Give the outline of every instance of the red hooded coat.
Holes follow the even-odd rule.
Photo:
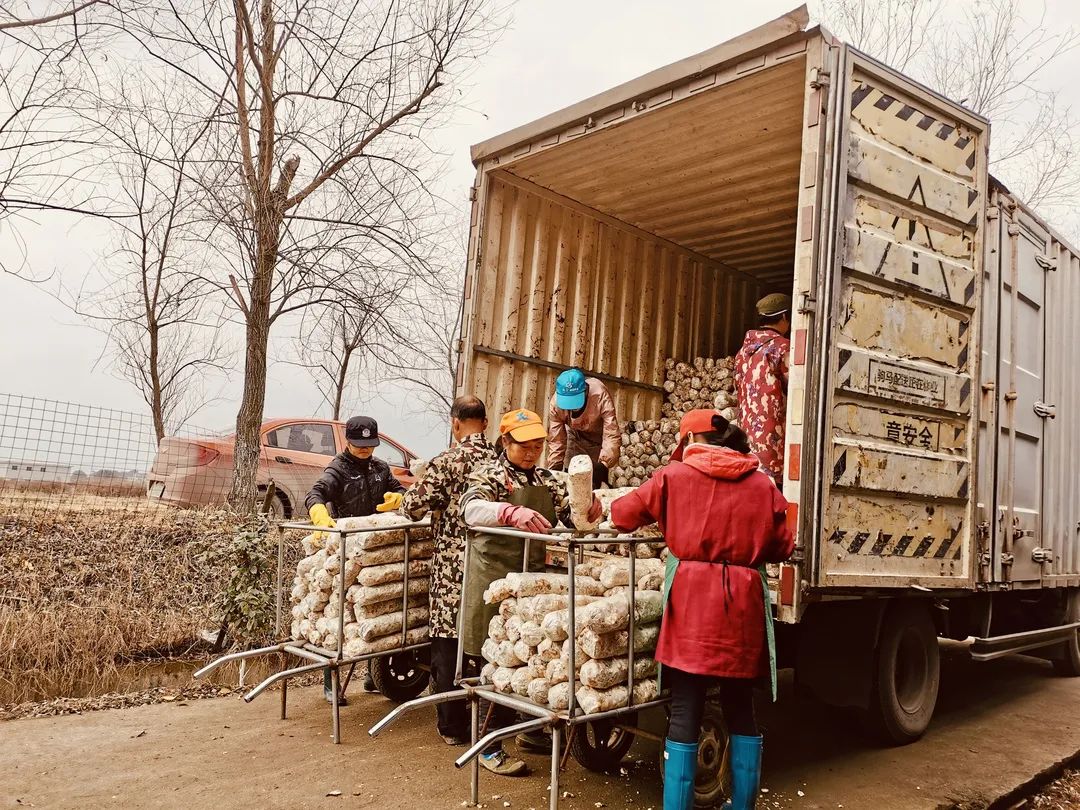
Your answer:
[[[679,564],[669,587],[656,658],[660,663],[695,674],[752,679],[769,674],[764,591],[758,565],[786,560],[793,552],[793,539],[786,525],[786,501],[767,474],[759,470],[759,459],[723,447],[695,444],[686,449],[683,462],[676,461],[657,471],[647,483],[611,504],[611,518],[616,527],[627,532],[656,521]]]

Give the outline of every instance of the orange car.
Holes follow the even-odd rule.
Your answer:
[[[311,419],[275,419],[261,425],[261,456],[258,475],[259,490],[264,492],[270,480],[275,483],[274,514],[280,519],[304,514],[303,504],[309,490],[330,460],[345,448],[345,422]],[[157,455],[147,478],[147,495],[150,500],[186,507],[224,503],[231,487],[234,459],[234,435],[221,438],[185,438],[167,437],[160,442]],[[415,481],[409,467],[417,455],[380,432],[381,443],[373,455],[388,463],[394,475],[406,488]]]

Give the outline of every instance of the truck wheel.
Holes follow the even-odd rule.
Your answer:
[[[722,713],[719,707],[712,703],[706,703],[699,740],[698,760],[694,788],[694,808],[710,808],[719,807],[725,798],[730,797],[731,787],[730,757],[728,749],[728,736]],[[662,749],[660,755],[661,777],[664,773],[665,761]]]
[[[400,704],[419,696],[427,687],[430,679],[429,668],[424,666],[423,658],[415,651],[408,651],[389,655],[370,660],[368,664],[373,682],[378,692],[390,700]]]
[[[1074,633],[1071,641],[1065,643],[1062,657],[1053,660],[1053,665],[1056,672],[1061,675],[1071,677],[1080,677],[1080,627]],[[1080,588],[1071,589],[1066,596],[1067,601],[1064,619],[1064,623],[1071,623],[1080,621]]]
[[[575,727],[570,746],[570,753],[577,762],[587,769],[596,772],[607,772],[617,768],[633,744],[635,737],[635,733],[616,727],[611,720],[594,721]],[[624,718],[623,725],[636,726],[636,713],[631,713]]]
[[[887,609],[884,615],[874,658],[873,681],[866,717],[870,730],[887,744],[904,745],[919,739],[929,725],[936,703],[940,682],[940,661],[936,631],[927,606],[915,602],[900,602]]]

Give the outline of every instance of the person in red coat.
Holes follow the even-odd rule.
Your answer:
[[[762,565],[786,560],[793,552],[793,539],[786,523],[787,503],[750,449],[745,433],[712,409],[687,412],[680,425],[680,442],[670,464],[656,472],[644,485],[611,504],[611,520],[618,529],[629,532],[656,521],[664,535],[669,552],[665,584],[665,607],[656,657],[662,665],[663,684],[671,690],[671,719],[665,747],[664,810],[681,810],[692,807],[698,742],[707,689],[716,685],[730,738],[733,779],[732,798],[727,806],[740,810],[753,807],[758,792],[762,740],[754,716],[752,686],[756,679],[775,675],[768,590]]]

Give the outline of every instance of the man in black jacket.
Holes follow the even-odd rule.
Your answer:
[[[373,456],[374,450],[380,443],[376,420],[363,416],[356,416],[349,419],[346,425],[346,449],[332,460],[310,491],[305,501],[311,521],[314,525],[326,528],[334,528],[334,517],[339,518],[364,516],[398,509],[405,489],[393,475],[387,463]],[[324,674],[324,692],[328,701],[332,701],[330,673],[327,669]],[[375,692],[369,669],[364,680],[364,691]],[[343,695],[340,703],[345,703]]]
[[[329,509],[333,509],[333,517],[340,518],[370,515],[377,511],[392,511],[398,508],[404,488],[393,475],[387,463],[373,456],[374,448],[380,444],[376,420],[363,416],[349,418],[346,427],[346,450],[336,456],[326,468],[307,496],[305,504],[314,525],[333,527]]]

